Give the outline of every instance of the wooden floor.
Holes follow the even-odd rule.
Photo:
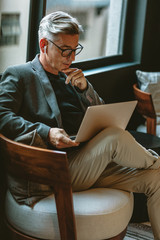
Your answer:
[[[153,234],[151,228],[151,226],[149,222],[145,223],[133,223],[129,224],[127,231],[127,233],[124,239],[125,240],[154,240]]]

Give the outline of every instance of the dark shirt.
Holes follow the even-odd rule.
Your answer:
[[[84,112],[81,106],[80,102],[76,93],[70,83],[69,84],[65,84],[66,79],[63,73],[59,73],[59,75],[56,75],[46,72],[49,79],[51,83],[55,93],[62,118],[62,122],[64,130],[70,135],[75,135],[77,132],[84,116]]]

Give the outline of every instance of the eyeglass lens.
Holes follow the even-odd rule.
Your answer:
[[[64,50],[63,49],[62,56],[67,57],[65,56],[69,56],[73,53],[72,52],[76,53],[74,54],[77,55],[82,51],[82,47],[78,47],[78,48],[73,50],[69,49]]]

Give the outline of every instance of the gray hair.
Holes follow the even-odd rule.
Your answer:
[[[68,34],[72,35],[77,34],[79,34],[84,31],[83,30],[82,26],[79,23],[77,19],[71,16],[67,13],[61,11],[57,11],[47,15],[41,20],[39,27],[38,36],[39,34],[39,41],[43,38],[53,39],[54,38],[60,33]]]

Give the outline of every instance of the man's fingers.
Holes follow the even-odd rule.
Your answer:
[[[77,87],[81,90],[85,90],[87,87],[87,82],[85,77],[81,69],[74,68],[71,68],[67,69],[63,70],[63,71],[67,76],[65,83],[68,84],[69,84],[70,81],[72,85]]]
[[[77,143],[69,138],[70,137],[67,137],[63,135],[60,139],[59,137],[59,139],[56,143],[56,147],[60,149],[61,148],[66,148],[70,147],[77,146],[80,144],[78,143]]]
[[[82,70],[75,68],[71,68],[63,71],[67,76],[65,83],[68,84],[71,80],[72,82],[73,78],[79,78],[78,75],[79,74],[83,73],[82,72]],[[72,83],[73,85],[73,82]]]
[[[73,86],[78,86],[78,83],[79,85],[82,81],[83,83],[83,74],[80,73],[78,74],[75,76],[74,75],[70,81]]]
[[[72,72],[78,70],[77,68],[69,68],[62,71],[63,72],[67,75]]]

